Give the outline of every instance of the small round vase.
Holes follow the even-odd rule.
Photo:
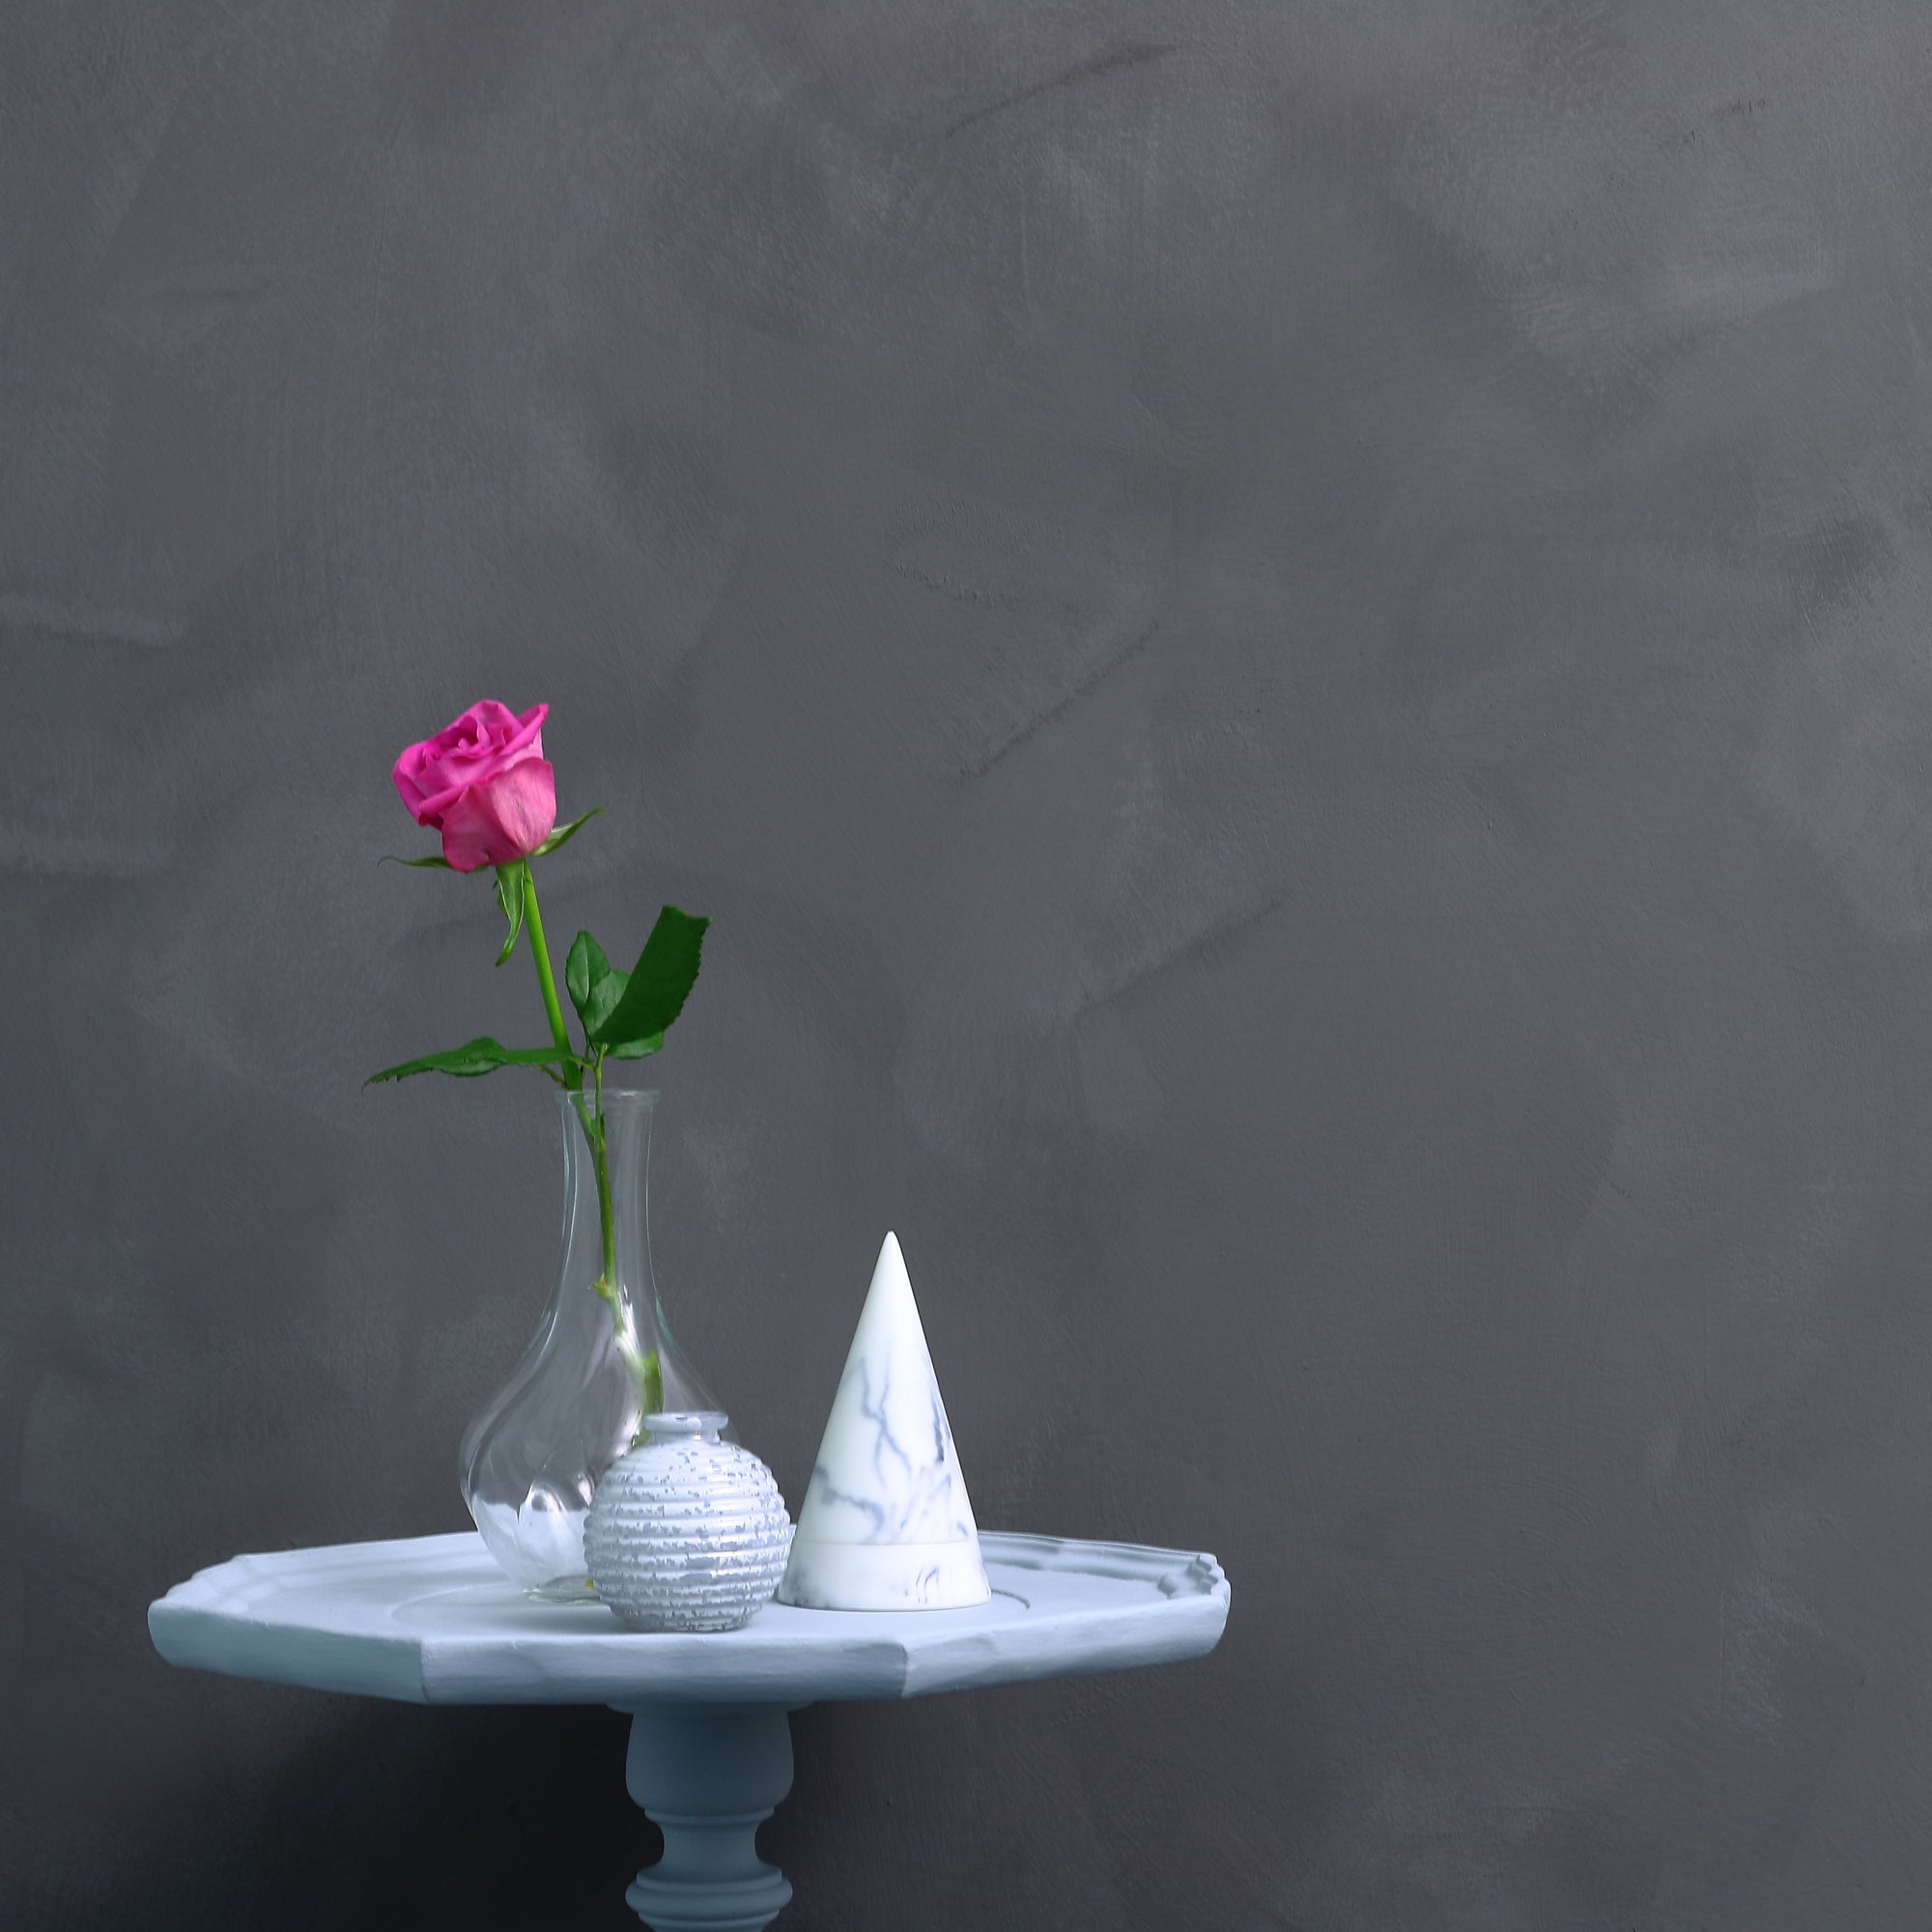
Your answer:
[[[740,1628],[772,1597],[784,1571],[793,1528],[772,1472],[753,1453],[719,1438],[727,1419],[722,1412],[662,1411],[641,1418],[648,1438],[611,1467],[597,1487],[585,1528],[586,1567],[600,1597],[628,1630],[642,1632],[722,1632]]]

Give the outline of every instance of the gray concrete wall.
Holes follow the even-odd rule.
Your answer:
[[[799,1794],[768,1833],[810,1927],[1797,1932],[1932,1921],[1932,652],[1929,12],[1905,4],[853,4],[531,0],[21,0],[0,16],[0,833],[5,1218],[0,1315],[0,1913],[19,1927],[626,1924],[620,1888],[652,1841],[621,1792],[615,1715],[395,1710],[170,1672],[146,1644],[147,1600],[232,1551],[459,1527],[456,1436],[524,1342],[555,1264],[553,1122],[535,1076],[361,1092],[368,1068],[481,1031],[539,1037],[526,968],[494,974],[488,890],[373,864],[417,844],[386,779],[395,751],[479,696],[548,702],[564,810],[609,810],[548,872],[550,924],[634,946],[665,898],[715,916],[706,976],[664,1060],[655,1233],[661,1282],[692,1350],[796,1497],[882,1230],[904,1237],[982,1523],[1212,1548],[1236,1585],[1218,1655],[1170,1672],[801,1717]]]

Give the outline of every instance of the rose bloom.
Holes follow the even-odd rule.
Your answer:
[[[394,765],[393,780],[404,804],[419,825],[440,830],[444,858],[455,870],[469,872],[527,858],[550,835],[555,822],[554,774],[542,753],[541,728],[549,708],[541,703],[519,716],[497,701],[485,699],[474,704],[432,738],[407,747]]]

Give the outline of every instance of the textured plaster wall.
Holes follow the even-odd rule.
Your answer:
[[[1065,4],[686,0],[16,0],[0,13],[0,1916],[14,1926],[615,1926],[653,1833],[623,1798],[617,1716],[395,1709],[170,1672],[147,1646],[146,1601],[232,1551],[459,1527],[455,1439],[527,1336],[555,1261],[554,1124],[534,1075],[361,1092],[369,1068],[479,1032],[538,1037],[527,966],[490,972],[498,923],[485,887],[374,865],[420,843],[387,788],[392,754],[477,696],[548,702],[564,810],[609,810],[547,872],[549,924],[634,948],[664,898],[714,915],[706,976],[663,1062],[654,1244],[684,1340],[796,1499],[882,1230],[902,1235],[982,1523],[1212,1548],[1236,1588],[1222,1650],[1175,1671],[799,1717],[800,1788],[765,1837],[799,1885],[796,1930],[1811,1932],[1932,1922],[1932,10],[1880,0]]]

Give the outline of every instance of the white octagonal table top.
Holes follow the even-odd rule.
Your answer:
[[[1211,1555],[1127,1545],[985,1532],[980,1545],[994,1594],[989,1604],[947,1611],[836,1612],[767,1604],[743,1630],[720,1634],[626,1634],[602,1605],[545,1605],[527,1600],[504,1577],[474,1532],[239,1556],[178,1585],[149,1609],[155,1646],[169,1662],[260,1680],[424,1703],[807,1703],[822,1699],[892,1699],[1019,1680],[1126,1668],[1201,1657],[1218,1642],[1230,1609],[1229,1582]]]

